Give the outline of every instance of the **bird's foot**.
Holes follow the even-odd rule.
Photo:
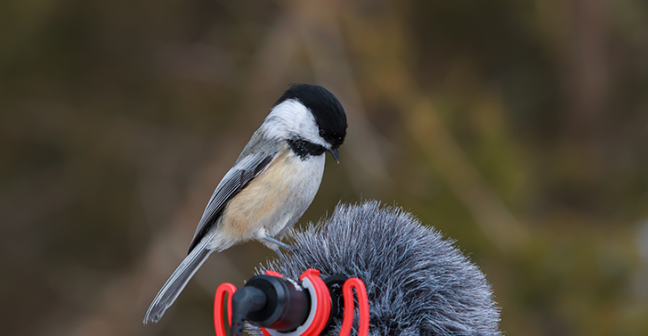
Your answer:
[[[292,247],[291,246],[280,241],[276,239],[266,235],[263,239],[280,247],[286,250],[288,250]]]
[[[271,248],[278,256],[280,260],[284,263],[286,262],[286,259],[284,255],[281,251],[280,248],[282,248],[286,250],[290,250],[291,246],[280,241],[276,239],[266,235],[263,239],[264,240],[275,245],[276,246],[275,248]]]
[[[286,263],[286,259],[284,255],[278,247],[277,249],[273,249],[273,250],[277,255],[281,261],[281,262],[285,264]]]

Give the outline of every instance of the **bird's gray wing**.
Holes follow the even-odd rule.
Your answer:
[[[245,150],[231,170],[227,173],[216,188],[205,210],[196,230],[189,249],[189,254],[195,248],[210,229],[214,226],[221,215],[227,203],[252,181],[252,180],[266,169],[276,156],[277,151],[265,151],[253,153],[246,155]]]

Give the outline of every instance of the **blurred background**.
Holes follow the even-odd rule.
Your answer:
[[[648,335],[648,3],[641,0],[523,0],[281,1],[165,0],[149,1],[12,0],[0,2],[0,335],[213,335],[212,304],[214,289],[225,280],[240,286],[272,252],[255,242],[212,255],[160,323],[143,327],[141,321],[154,295],[186,254],[193,232],[211,193],[277,99],[290,83],[318,83],[338,95],[348,113],[349,127],[339,166],[329,158],[320,191],[301,222],[316,221],[332,212],[338,202],[355,202],[372,198],[402,207],[449,237],[487,274],[502,312],[501,330],[508,335]]]

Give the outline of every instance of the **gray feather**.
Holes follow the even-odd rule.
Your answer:
[[[381,208],[379,202],[371,201],[357,205],[338,205],[331,218],[317,226],[311,224],[304,232],[293,232],[288,235],[295,239],[285,264],[270,262],[259,270],[271,269],[277,271],[286,277],[296,279],[308,268],[319,269],[323,278],[336,274],[341,274],[362,279],[367,287],[370,305],[370,335],[469,335],[502,336],[498,329],[499,311],[495,304],[492,291],[483,274],[474,264],[435,229],[424,226],[410,214],[391,207]],[[342,319],[336,319],[332,328],[326,335],[339,335]],[[250,332],[260,336],[258,329],[251,328]],[[357,335],[357,309],[354,330]]]
[[[207,244],[211,237],[207,235],[191,252],[182,262],[163,286],[154,299],[149,308],[144,318],[143,323],[154,322],[158,322],[165,312],[174,302],[178,296],[195,273],[213,251],[206,248]]]

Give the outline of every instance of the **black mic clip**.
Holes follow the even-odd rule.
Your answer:
[[[369,322],[369,307],[366,287],[359,278],[348,278],[342,275],[335,275],[323,280],[320,276],[320,270],[309,269],[300,276],[299,281],[284,278],[277,272],[267,270],[265,275],[252,277],[240,291],[231,283],[222,283],[216,291],[214,305],[214,319],[216,336],[226,336],[223,318],[223,308],[226,292],[228,295],[228,318],[231,329],[231,336],[238,336],[242,334],[244,321],[259,327],[264,336],[315,336],[320,335],[328,330],[334,318],[342,314],[341,304],[345,308],[340,336],[349,336],[352,328],[354,315],[354,304],[353,289],[355,289],[358,301],[360,318],[358,330],[358,336],[368,336]]]

